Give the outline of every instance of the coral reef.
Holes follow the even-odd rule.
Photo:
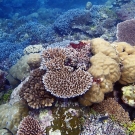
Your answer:
[[[17,135],[43,135],[43,131],[39,122],[39,121],[30,116],[28,116],[24,118],[21,122],[18,128]]]
[[[45,71],[44,70],[36,69],[34,70],[30,73],[30,77],[29,77],[28,81],[27,81],[23,84],[19,94],[21,98],[23,98],[27,102],[30,107],[36,109],[43,108],[48,106],[52,106],[52,105],[54,101],[54,97],[48,92],[46,90],[44,87],[44,85],[42,81],[42,77],[45,73]]]
[[[92,84],[92,76],[88,72],[84,71],[79,68],[76,70],[69,66],[65,66],[64,63],[66,59],[66,54],[65,49],[58,48],[54,48],[52,49],[48,49],[42,52],[42,68],[46,68],[47,70],[46,74],[43,77],[43,82],[46,89],[54,95],[58,97],[65,98],[69,98],[84,94],[91,86]],[[45,66],[47,67],[44,67]]]
[[[131,45],[135,46],[135,38],[134,40],[135,34],[134,35],[135,31],[135,19],[130,19],[132,20],[127,20],[117,24],[117,31],[116,35],[117,37],[117,41],[122,42],[126,42],[130,44]]]
[[[135,1],[133,1],[131,0],[131,3],[130,0],[129,0],[128,0],[126,4],[125,5],[123,1],[121,1],[122,4],[118,7],[120,8],[116,8],[115,10],[117,17],[118,20],[121,21],[125,21],[131,19],[135,18],[134,17],[135,11]],[[120,1],[118,0],[117,2],[119,3]]]
[[[8,103],[1,105],[0,106],[0,128],[4,128],[4,127],[8,129],[13,133],[15,134],[17,130],[17,128],[20,122],[24,117],[28,115],[28,107],[25,103],[20,101],[21,102],[17,102],[12,105],[11,105]]]
[[[115,120],[123,124],[129,123],[130,121],[129,113],[125,111],[121,105],[116,101],[115,100],[114,98],[109,98],[105,100],[98,104],[94,104],[94,106],[92,107],[96,112],[103,113],[103,114],[108,113],[108,115],[114,119]]]
[[[86,11],[88,10],[78,9],[72,9],[70,10],[69,10],[62,15],[57,18],[53,25],[54,25],[54,29],[57,30],[55,31],[62,35],[67,34],[71,31],[74,24],[77,25],[83,25],[89,23],[90,19],[91,15],[90,17],[90,12]]]

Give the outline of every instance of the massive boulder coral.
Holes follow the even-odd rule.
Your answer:
[[[47,91],[52,92],[50,93],[56,96],[56,97],[67,98],[75,97],[76,96],[81,95],[84,93],[91,87],[92,83],[92,78],[91,74],[79,68],[76,71],[73,67],[67,66],[64,65],[66,58],[66,53],[65,49],[59,48],[52,48],[54,49],[50,49],[43,51],[42,56],[42,68],[46,68],[47,70],[46,74],[43,77],[43,81],[44,85],[47,90]]]
[[[17,128],[21,120],[28,115],[28,107],[24,102],[20,101],[21,102],[17,102],[12,105],[9,104],[9,103],[1,105],[0,108],[0,128],[6,128],[10,130],[13,134],[16,134],[17,130]]]
[[[115,50],[110,44],[109,42],[101,38],[95,38],[91,40],[91,50],[93,54],[98,54],[96,53],[101,52],[107,56],[108,56],[117,61],[118,63],[119,61],[119,59]]]
[[[121,69],[121,77],[119,81],[120,83],[125,85],[127,84],[134,83],[135,81],[135,69],[134,71],[135,65],[135,48],[129,44],[125,42],[114,42],[113,44],[112,42],[112,47],[113,45],[120,59]]]
[[[28,104],[31,108],[37,109],[42,108],[49,106],[53,106],[52,105],[54,101],[54,97],[48,92],[46,90],[42,81],[42,77],[45,73],[45,71],[44,70],[37,69],[33,70],[30,74],[30,78],[29,76],[28,82],[27,80],[22,86],[20,90],[20,94],[19,92],[20,97],[24,99]]]
[[[10,68],[9,72],[9,76],[8,74],[7,78],[11,85],[13,85],[17,83],[22,80],[24,80],[28,75],[29,77],[30,70],[34,69],[39,67],[40,65],[41,60],[40,55],[39,53],[30,53],[32,54],[22,56],[20,60],[18,60],[18,62]]]
[[[90,61],[92,65],[89,69],[88,72],[90,72],[92,75],[94,79],[94,81],[92,87],[82,96],[80,96],[79,101],[81,104],[87,106],[92,104],[93,103],[98,103],[102,101],[103,101],[105,93],[110,92],[113,90],[113,84],[117,81],[119,80],[121,73],[120,74],[120,69],[119,65],[115,60],[108,56],[100,52],[99,52],[90,59]]]

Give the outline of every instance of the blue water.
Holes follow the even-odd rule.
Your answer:
[[[50,44],[67,39],[68,40],[77,40],[90,39],[103,36],[107,40],[112,41],[116,39],[116,24],[129,18],[133,18],[135,14],[134,6],[135,4],[131,3],[127,9],[131,8],[131,11],[125,15],[126,9],[121,6],[124,4],[126,4],[132,0],[119,1],[115,0],[111,3],[112,0],[91,0],[92,6],[90,10],[85,9],[88,0],[0,0],[0,60],[0,69],[8,71],[10,67],[14,65],[23,55],[23,49],[29,45],[40,44]],[[108,7],[106,4],[106,2],[111,4]]]

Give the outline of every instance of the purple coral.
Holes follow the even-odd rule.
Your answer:
[[[126,42],[134,46],[135,46],[135,19],[130,19],[132,20],[127,20],[123,22],[117,24],[117,34],[116,32],[117,40],[120,42]]]

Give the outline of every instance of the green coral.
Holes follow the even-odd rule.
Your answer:
[[[8,90],[1,98],[0,100],[0,104],[2,104],[8,102],[10,100],[10,96],[12,92],[12,90]]]
[[[132,134],[135,132],[135,120],[131,122],[130,122],[126,124],[127,123],[123,124],[123,128],[124,126],[127,130],[127,134],[131,135]]]

